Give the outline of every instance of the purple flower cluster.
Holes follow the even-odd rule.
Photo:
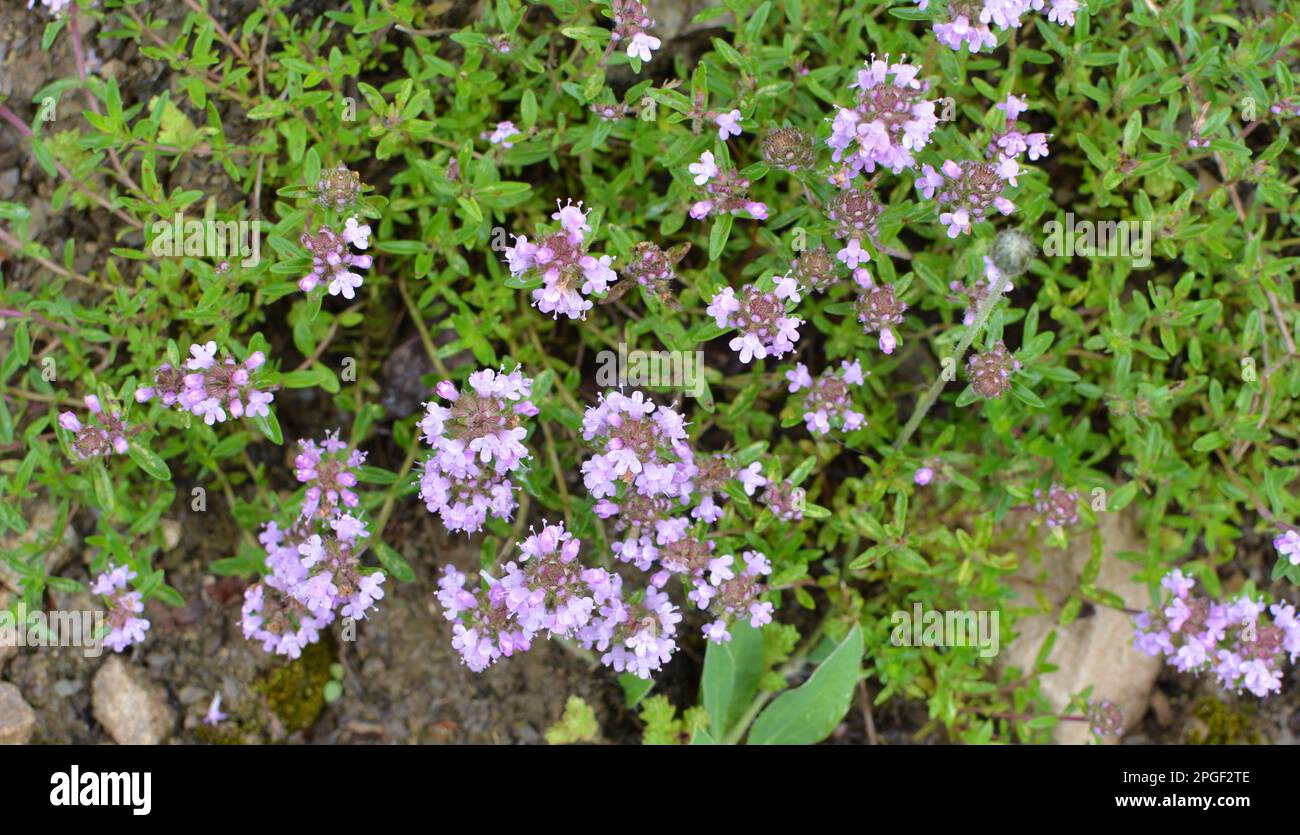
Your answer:
[[[444,570],[438,595],[445,618],[454,623],[452,644],[470,668],[479,672],[501,658],[529,649],[537,636],[568,638],[600,654],[603,664],[647,679],[673,656],[681,613],[663,588],[674,575],[680,576],[691,601],[714,616],[704,633],[711,641],[729,640],[728,623],[742,616],[758,627],[771,620],[773,606],[759,598],[768,591],[760,579],[771,570],[762,554],[746,552],[742,569],[731,555],[714,558],[715,545],[705,528],[723,516],[716,499],[735,478],[749,496],[768,484],[757,462],[740,469],[726,453],[697,457],[689,443],[684,417],[673,408],[656,404],[639,391],[629,395],[609,390],[583,416],[583,438],[598,448],[581,468],[586,488],[597,501],[593,511],[621,537],[610,546],[615,559],[652,573],[636,593],[625,594],[620,574],[586,566],[578,559],[581,543],[560,525],[548,525],[519,544],[520,560],[503,565],[499,579],[482,572],[483,584],[476,590],[467,589],[467,576],[449,565]],[[440,450],[430,464],[446,452],[504,462],[503,473],[526,457],[522,431],[509,433],[515,422],[473,418],[480,413],[512,415],[515,408],[491,377],[471,379],[482,399],[497,398],[489,407],[462,407],[468,393],[453,398],[460,415],[431,410],[426,433]],[[470,430],[482,424],[493,432]],[[526,414],[537,411],[524,400]],[[525,380],[518,396],[528,395]]]
[[[865,415],[855,409],[851,398],[852,386],[865,386],[864,372],[856,359],[851,362],[844,360],[839,370],[827,369],[814,380],[803,362],[796,363],[795,368],[786,372],[785,377],[790,383],[788,390],[791,394],[803,390],[802,416],[810,433],[817,435],[828,435],[833,428],[845,432],[851,432],[862,427],[866,422]]]
[[[1050,527],[1058,528],[1071,526],[1077,523],[1079,519],[1077,508],[1079,494],[1055,483],[1045,492],[1039,489],[1034,490],[1034,511],[1042,516],[1045,523]]]
[[[850,108],[838,108],[832,123],[832,132],[826,143],[833,151],[833,161],[844,164],[844,170],[831,180],[842,187],[861,171],[874,172],[878,165],[896,174],[915,165],[913,153],[925,147],[938,122],[935,112],[935,101],[925,99],[930,84],[918,78],[921,66],[901,62],[891,64],[887,55],[882,61],[873,55],[849,89],[858,89],[856,104]]]
[[[103,640],[103,644],[118,654],[129,646],[143,641],[146,633],[150,628],[150,621],[137,616],[144,611],[142,593],[134,590],[128,591],[128,583],[137,577],[137,573],[127,567],[110,564],[107,570],[97,577],[91,589],[92,593],[103,596],[107,607],[110,630]]]
[[[336,516],[358,506],[359,498],[352,489],[358,482],[355,470],[364,463],[367,454],[358,449],[351,449],[347,443],[340,440],[338,430],[327,434],[324,440],[319,444],[312,440],[299,440],[299,451],[294,460],[295,475],[298,481],[308,485],[302,509],[302,516],[309,519],[320,513],[330,516]]]
[[[451,404],[426,403],[426,415],[419,424],[426,442],[433,448],[433,454],[424,462],[419,491],[429,511],[438,513],[449,531],[480,531],[489,514],[507,520],[516,506],[509,474],[517,470],[529,453],[523,442],[528,433],[521,418],[537,415],[537,407],[530,401],[532,382],[517,369],[508,374],[486,369],[470,374],[467,390],[460,390],[449,380],[437,385],[437,395]]]
[[[1300,117],[1300,101],[1287,97],[1277,99],[1275,103],[1270,106],[1270,112],[1275,115],[1285,118],[1290,117]]]
[[[691,512],[691,517],[712,524],[724,515],[716,497],[724,496],[727,485],[733,479],[738,480],[747,496],[753,496],[756,490],[767,485],[768,481],[761,473],[761,464],[754,462],[743,468],[735,466],[730,455],[718,453],[700,455],[693,483],[699,497]]]
[[[345,512],[310,519],[304,516],[284,531],[273,521],[266,525],[258,538],[267,551],[266,565],[270,573],[245,591],[241,625],[245,638],[260,642],[264,650],[296,659],[339,614],[354,620],[364,620],[376,601],[385,596],[381,585],[386,577],[381,571],[363,572],[357,554],[359,540],[369,536],[365,522]]]
[[[106,412],[95,395],[86,395],[84,402],[95,424],[83,424],[71,410],[59,413],[58,424],[73,435],[71,445],[74,452],[83,460],[95,457],[126,453],[129,447],[128,436],[135,432],[123,420],[119,412]]]
[[[996,107],[1004,112],[1006,119],[1004,129],[994,135],[987,151],[989,158],[1016,158],[1025,153],[1032,162],[1049,155],[1048,142],[1052,135],[1039,132],[1025,133],[1017,128],[1017,118],[1030,108],[1025,100],[1009,93],[1006,101],[998,103]]]
[[[352,217],[347,220],[341,233],[337,233],[327,227],[321,227],[315,235],[304,233],[299,241],[312,255],[312,270],[299,281],[299,287],[304,292],[309,292],[322,283],[326,283],[328,292],[331,296],[340,295],[349,300],[355,298],[355,289],[362,285],[364,279],[351,268],[368,269],[374,261],[370,255],[351,253],[350,245],[362,250],[368,249],[371,228]]]
[[[599,442],[604,449],[582,465],[586,487],[597,500],[594,512],[604,520],[615,516],[614,530],[624,538],[610,547],[617,559],[650,574],[647,600],[677,574],[696,607],[713,612],[715,619],[704,632],[715,643],[730,639],[725,625],[739,612],[749,612],[757,626],[770,620],[771,606],[757,599],[766,589],[758,584],[758,576],[771,572],[763,558],[736,576],[730,569],[732,557],[713,558],[714,545],[705,528],[723,516],[717,501],[731,479],[737,479],[748,496],[768,484],[757,462],[738,469],[727,454],[706,454],[696,463],[681,415],[669,407],[657,406],[637,392],[630,396],[610,391],[584,415],[584,439]],[[647,604],[652,612],[662,615],[665,600]],[[678,512],[694,504],[688,516]]]
[[[993,208],[1004,215],[1011,215],[1016,206],[1002,194],[1007,184],[1015,185],[1020,168],[1014,158],[1003,158],[998,162],[959,161],[947,160],[936,170],[928,164],[922,166],[921,176],[916,179],[916,187],[926,199],[935,198],[940,208],[939,220],[946,228],[948,238],[956,238],[962,234],[969,234],[973,223],[982,222]]]
[[[839,278],[837,273],[836,262],[824,246],[818,246],[817,248],[803,252],[800,256],[791,262],[790,272],[799,287],[811,289],[822,293],[838,282]]]
[[[804,490],[788,480],[783,481],[773,481],[768,484],[762,497],[763,502],[777,519],[784,521],[793,522],[802,520],[805,494]]]
[[[996,285],[1001,281],[1003,294],[1009,294],[1015,287],[1010,277],[1005,277],[990,257],[986,255],[983,259],[985,270],[983,275],[978,277],[968,286],[957,280],[952,281],[949,286],[951,290],[966,297],[967,307],[963,314],[962,324],[968,327],[974,324],[978,309]]]
[[[673,293],[673,285],[677,278],[676,267],[689,250],[689,244],[679,245],[665,251],[653,242],[641,241],[634,246],[623,272],[624,282],[621,287],[624,293],[633,286],[644,287],[648,293],[675,310],[682,310]],[[620,295],[620,286],[616,288],[608,298],[614,298]]]
[[[602,450],[584,462],[581,468],[585,486],[597,502],[593,511],[602,519],[615,518],[614,528],[624,539],[611,545],[616,558],[648,571],[658,555],[658,548],[687,535],[688,518],[669,516],[674,509],[689,505],[697,469],[687,439],[684,417],[669,406],[657,406],[639,391],[627,396],[613,390],[601,396],[596,406],[589,407],[583,417],[583,440],[598,443]]]
[[[525,236],[513,235],[515,246],[504,249],[511,275],[520,276],[533,271],[541,276],[544,285],[532,292],[533,305],[545,313],[552,313],[556,319],[561,313],[572,319],[582,319],[593,305],[588,296],[606,292],[609,285],[619,277],[611,267],[612,256],[594,256],[587,253],[585,237],[591,230],[586,218],[590,210],[583,210],[581,200],[576,206],[570,201],[561,207],[557,200],[558,211],[551,216],[561,224],[561,231],[552,234],[537,243],[530,243]]]
[[[766,135],[763,141],[762,150],[764,161],[771,167],[793,173],[798,171],[812,169],[816,163],[816,150],[811,137],[801,129],[793,127],[783,127],[775,130]]]
[[[692,205],[688,213],[692,219],[701,220],[713,214],[749,215],[752,219],[765,220],[768,215],[766,204],[748,199],[748,190],[751,182],[733,169],[720,170],[712,153],[705,150],[696,163],[689,164],[688,168],[696,185],[705,187],[706,196]],[[739,111],[734,111],[734,119],[728,114],[719,117],[720,135],[732,131],[739,136]]]
[[[994,49],[997,45],[997,39],[989,25],[996,26],[999,31],[1021,27],[1023,18],[1030,10],[1041,11],[1045,6],[1045,0],[950,0],[944,3],[943,18],[934,24],[933,29],[938,40],[955,51],[960,51],[964,44],[971,54],[976,54],[982,49]],[[1049,21],[1062,25],[1074,25],[1076,13],[1080,7],[1079,0],[1048,0],[1050,7],[1047,13]],[[930,0],[915,0],[922,11],[928,8]]]
[[[452,643],[472,671],[481,671],[499,659],[530,648],[536,636],[572,638],[585,648],[600,651],[602,662],[620,672],[628,671],[644,679],[670,659],[677,647],[674,634],[682,616],[664,593],[651,586],[638,603],[623,598],[621,577],[602,569],[585,567],[577,558],[582,543],[562,526],[543,524],[543,530],[519,543],[521,564],[507,563],[500,581],[485,577],[486,586],[474,594],[465,588],[466,576],[451,566],[445,567],[438,595],[445,619],[454,622]]]
[[[485,578],[487,585],[474,593],[465,588],[466,575],[447,564],[439,581],[437,597],[442,607],[444,618],[454,623],[452,645],[460,654],[463,662],[474,672],[481,672],[497,660],[531,648],[533,635],[523,629],[510,616],[505,603],[506,589],[499,582]]]
[[[1300,653],[1300,622],[1291,603],[1278,603],[1268,606],[1260,599],[1253,600],[1243,594],[1225,605],[1190,593],[1196,582],[1176,569],[1163,578],[1161,584],[1168,594],[1151,612],[1143,612],[1135,618],[1136,634],[1134,646],[1149,656],[1163,655],[1178,671],[1196,673],[1212,671],[1221,687],[1239,692],[1244,689],[1261,698],[1280,690],[1284,655],[1292,664]]]
[[[241,364],[230,357],[217,361],[217,342],[210,341],[204,345],[194,344],[190,349],[191,356],[186,362],[187,373],[164,362],[154,374],[154,385],[140,388],[135,393],[137,401],[143,403],[157,397],[167,406],[173,406],[203,418],[207,425],[226,421],[228,412],[232,418],[265,416],[269,414],[268,405],[275,399],[270,390],[259,388],[255,380],[255,372],[265,364],[265,355],[259,351],[254,352]]]
[[[773,604],[759,598],[767,590],[761,583],[761,577],[771,574],[770,562],[763,553],[755,551],[745,551],[741,556],[745,566],[739,567],[732,555],[725,555],[708,560],[707,571],[693,577],[694,586],[687,596],[696,606],[713,614],[715,619],[704,627],[704,637],[716,643],[730,641],[729,622],[746,617],[752,627],[758,628],[772,621]]]
[[[877,220],[883,208],[870,189],[862,190],[849,189],[838,192],[827,204],[826,215],[835,225],[833,232],[836,238],[846,242],[845,246],[836,253],[836,259],[852,270],[858,269],[860,263],[871,261],[870,253],[861,246],[863,240],[874,240],[877,233]]]
[[[868,284],[865,290],[859,294],[855,306],[857,317],[867,334],[879,333],[878,345],[883,353],[892,354],[899,342],[893,328],[903,322],[907,304],[897,297],[894,287],[888,284],[875,285]],[[869,276],[864,276],[864,270],[859,270],[855,275],[861,284],[864,277],[869,282]]]
[[[316,203],[324,209],[342,212],[356,205],[358,199],[366,188],[361,181],[358,173],[350,170],[345,164],[341,163],[336,167],[323,172],[315,185]],[[348,226],[359,232],[355,219]]]
[[[1021,368],[1021,364],[1006,348],[1004,343],[999,340],[988,350],[982,353],[975,353],[969,358],[967,366],[967,376],[974,391],[985,399],[998,399],[1011,388],[1012,376]]]
[[[1003,215],[1011,215],[1016,205],[1002,194],[1007,186],[1017,186],[1020,169],[1019,156],[1025,153],[1032,162],[1048,155],[1048,133],[1024,133],[1017,126],[1017,118],[1028,109],[1028,103],[1014,95],[1008,95],[1007,100],[996,105],[1006,115],[1004,128],[995,134],[987,147],[987,161],[945,160],[938,170],[927,164],[923,166],[914,186],[927,199],[936,198],[940,209],[939,218],[949,238],[971,233],[972,224],[981,222],[995,210]],[[988,280],[995,280],[997,271],[987,259],[985,264],[994,270]]]
[[[753,284],[745,285],[738,296],[732,288],[726,286],[716,294],[707,308],[708,315],[713,316],[718,327],[737,330],[740,334],[729,341],[729,348],[739,353],[741,362],[747,364],[754,359],[763,359],[769,356],[778,358],[794,349],[794,344],[799,338],[798,327],[804,322],[799,318],[787,314],[786,301],[797,303],[801,300],[799,285],[792,277],[786,276],[777,280],[774,290],[763,290]]]

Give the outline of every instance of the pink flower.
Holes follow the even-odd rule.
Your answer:
[[[799,302],[800,298],[797,286],[792,280],[782,280],[773,291],[764,291],[752,284],[743,287],[739,298],[731,288],[724,288],[716,294],[707,309],[719,327],[737,329],[738,335],[728,342],[733,351],[737,351],[743,364],[770,356],[779,357],[793,350],[795,341],[799,338],[798,327],[803,320],[786,314],[786,302]]]
[[[575,205],[571,200],[563,205],[557,204],[557,210],[551,217],[560,223],[561,231],[550,235],[538,244],[530,243],[524,236],[514,236],[515,245],[504,250],[511,275],[540,274],[543,284],[532,292],[533,305],[545,313],[552,313],[557,319],[560,313],[572,319],[583,319],[594,304],[588,297],[600,293],[605,293],[618,276],[611,266],[612,256],[592,256],[586,250],[585,235],[591,231],[581,201]]]
[[[508,519],[516,505],[509,476],[531,455],[523,442],[527,435],[521,419],[538,414],[530,399],[532,382],[517,369],[507,374],[485,369],[470,374],[467,387],[459,391],[449,390],[450,383],[438,386],[438,395],[451,402],[450,409],[435,402],[426,404],[426,415],[419,425],[424,439],[434,450],[423,466],[419,493],[430,512],[438,513],[449,531],[478,531],[490,516]]]
[[[741,119],[741,113],[737,108],[725,113],[716,114],[714,121],[718,125],[719,129],[718,133],[721,140],[726,141],[729,136],[740,136],[742,132],[740,123]]]
[[[662,41],[648,32],[655,27],[656,22],[649,14],[645,5],[637,0],[612,0],[611,7],[614,24],[610,39],[616,43],[622,41],[627,41],[626,55],[644,62],[651,60],[652,52],[660,47]]]
[[[852,400],[852,388],[865,386],[865,378],[860,364],[855,358],[852,362],[845,360],[837,372],[829,368],[814,380],[809,380],[797,410],[803,417],[808,431],[814,435],[828,435],[833,428],[847,432],[855,430],[866,424],[865,416],[856,407]],[[802,376],[809,376],[805,368]],[[791,385],[790,392],[797,390]]]
[[[1273,540],[1273,545],[1281,557],[1285,557],[1292,565],[1300,565],[1300,532],[1295,529],[1289,528]]]
[[[832,132],[826,143],[833,150],[832,161],[845,164],[849,178],[863,171],[871,174],[879,165],[897,173],[914,165],[913,152],[925,148],[937,123],[934,101],[925,99],[929,84],[918,79],[920,67],[904,63],[890,64],[887,54],[882,61],[874,56],[858,73],[857,80],[851,87],[857,89],[857,104],[848,108],[838,108],[832,122]]]
[[[652,51],[658,49],[661,45],[661,39],[642,32],[638,32],[630,38],[626,52],[630,58],[637,58],[645,63],[652,59]]]
[[[304,292],[309,292],[324,282],[330,295],[342,295],[349,300],[355,297],[354,289],[362,285],[364,279],[351,268],[368,269],[373,263],[372,256],[354,254],[349,249],[349,244],[365,250],[369,245],[370,227],[359,222],[356,217],[347,219],[342,233],[335,233],[331,228],[321,227],[315,235],[303,233],[300,237],[300,242],[312,256],[313,269],[299,280],[299,288]]]
[[[509,140],[513,137],[522,134],[511,121],[503,121],[498,123],[491,132],[483,132],[480,137],[487,140],[494,145],[500,145],[508,149],[514,146]]]
[[[203,719],[204,724],[215,726],[221,722],[229,718],[228,714],[222,712],[220,708],[222,700],[221,693],[215,693],[208,710]]]
[[[689,172],[695,176],[694,181],[696,185],[704,185],[718,173],[713,154],[708,151],[704,151],[701,155],[698,162],[690,164],[688,167]]]
[[[104,598],[107,609],[109,631],[102,644],[118,654],[129,646],[143,641],[150,626],[149,620],[136,616],[143,612],[143,597],[140,591],[128,591],[130,580],[137,578],[137,573],[126,566],[118,566],[110,563],[107,570],[98,576],[92,586],[91,592]]]

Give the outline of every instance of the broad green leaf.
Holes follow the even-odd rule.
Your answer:
[[[856,624],[845,638],[820,665],[807,682],[795,689],[784,693],[771,703],[756,719],[749,733],[749,744],[813,744],[824,740],[847,714],[860,673],[860,664],[863,652],[863,638],[860,626]]]
[[[710,718],[710,728],[714,737],[721,739],[740,716],[756,694],[763,667],[763,642],[761,632],[743,621],[739,621],[730,628],[732,640],[719,644],[708,642],[701,682],[703,705]]]

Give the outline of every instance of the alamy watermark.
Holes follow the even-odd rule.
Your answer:
[[[29,612],[25,603],[20,602],[14,611],[0,611],[0,646],[22,647],[82,647],[85,657],[98,658],[103,652],[102,638],[108,631],[105,612],[101,610],[62,610]]]
[[[924,610],[921,603],[916,602],[912,611],[896,610],[891,617],[892,624],[891,643],[896,646],[956,647],[973,646],[978,648],[982,657],[990,658],[998,654],[1000,637],[1000,611]]]
[[[256,266],[260,261],[261,222],[256,220],[222,221],[210,219],[187,219],[178,211],[172,220],[158,220],[151,225],[148,243],[150,252],[156,257],[194,257],[224,259],[238,256],[240,265],[246,268]]]
[[[604,350],[597,353],[597,384],[603,388],[629,387],[682,389],[689,397],[700,397],[704,391],[704,352],[698,351],[662,350],[658,351],[628,350],[626,343],[618,343],[618,351]]]
[[[1145,268],[1151,265],[1152,230],[1153,222],[1149,220],[1112,220],[1095,222],[1090,220],[1076,221],[1073,212],[1065,214],[1065,224],[1053,219],[1044,224],[1044,253],[1048,256],[1081,257],[1129,257],[1136,268]]]
[[[145,816],[151,813],[151,772],[109,772],[81,771],[78,765],[72,764],[68,770],[53,773],[50,779],[51,790],[49,798],[51,806],[119,806],[131,808],[134,816]]]

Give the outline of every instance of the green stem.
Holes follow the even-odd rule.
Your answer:
[[[1004,287],[1009,278],[1007,274],[1000,274],[996,284],[981,303],[974,322],[966,330],[953,353],[954,367],[959,364],[965,352],[976,337],[983,329],[984,325],[994,306],[1000,301]],[[895,452],[900,451],[915,432],[926,415],[936,402],[947,382],[941,374],[925,393],[894,445]]]

